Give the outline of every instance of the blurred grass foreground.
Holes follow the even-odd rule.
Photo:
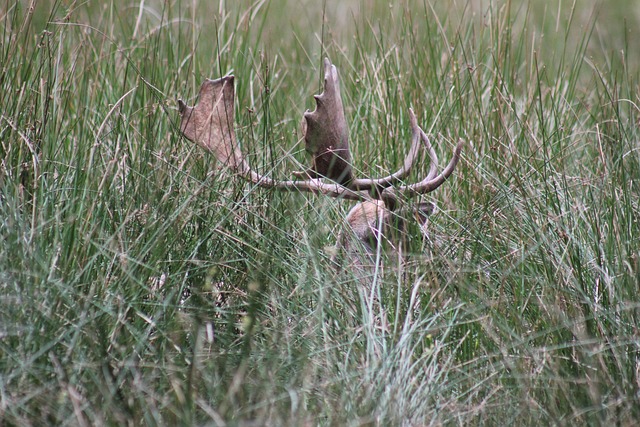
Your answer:
[[[382,425],[633,425],[640,417],[640,113],[640,6],[635,1],[374,1],[85,1],[5,1],[0,4],[0,425]],[[339,69],[355,167],[361,176],[379,176],[398,168],[410,144],[408,108],[412,107],[444,160],[459,139],[466,141],[462,159],[452,178],[428,198],[440,207],[429,223],[429,239],[411,239],[406,264],[377,271],[368,281],[335,272],[330,260],[349,202],[315,196],[258,189],[236,178],[178,133],[176,98],[194,103],[201,80],[235,73],[237,134],[254,168],[280,178],[308,163],[299,127],[304,110],[314,108],[313,95],[321,90],[322,57],[329,56]],[[424,161],[410,177],[414,182],[429,169]]]

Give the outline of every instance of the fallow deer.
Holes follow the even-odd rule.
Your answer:
[[[413,110],[408,110],[412,134],[411,146],[401,169],[388,176],[374,179],[354,177],[348,139],[348,130],[342,103],[337,68],[326,58],[324,64],[324,91],[319,95],[315,95],[316,110],[304,112],[304,137],[307,151],[312,155],[312,166],[307,172],[294,172],[295,177],[302,179],[280,181],[260,174],[250,167],[238,146],[234,129],[234,76],[230,75],[216,80],[206,79],[200,89],[198,103],[193,107],[188,106],[181,100],[177,100],[181,119],[180,129],[184,136],[215,155],[220,162],[247,180],[261,187],[293,191],[306,191],[359,202],[350,211],[346,217],[347,233],[358,239],[368,254],[374,253],[379,239],[391,229],[403,228],[404,220],[411,213],[422,223],[435,207],[432,203],[420,203],[409,208],[405,202],[407,198],[431,192],[441,186],[454,170],[459,160],[462,147],[462,141],[456,146],[451,161],[438,175],[438,158],[425,132],[419,127]],[[431,160],[428,174],[422,181],[411,184],[403,183],[417,159],[421,146],[425,148]],[[352,248],[348,236],[342,233],[338,243],[338,249]]]

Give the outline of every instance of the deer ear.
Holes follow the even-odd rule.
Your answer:
[[[414,215],[416,219],[421,226],[425,225],[425,224],[430,216],[437,212],[437,207],[435,203],[429,202],[420,202],[414,206]]]
[[[181,118],[180,130],[187,138],[215,155],[218,160],[232,169],[243,172],[249,169],[237,144],[234,128],[234,76],[229,76],[214,80],[206,79],[200,89],[198,103],[193,107],[187,106],[182,100],[178,100],[178,105]]]
[[[351,157],[348,139],[348,131],[341,97],[338,72],[336,68],[329,60],[324,59],[324,91],[319,95],[315,95],[316,109],[312,112],[306,111],[304,115],[303,131],[307,150],[313,157],[313,165],[308,174],[313,177],[322,176],[333,180],[341,184],[348,184],[352,179]]]

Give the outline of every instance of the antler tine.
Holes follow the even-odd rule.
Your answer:
[[[420,129],[421,138],[428,152],[430,159],[430,168],[426,178],[425,177],[424,181],[429,181],[435,177],[437,173],[438,165],[439,161],[435,150],[430,142],[429,138],[424,131]]]
[[[401,193],[408,197],[416,196],[421,194],[425,194],[433,191],[443,184],[453,172],[460,158],[461,151],[464,144],[461,140],[454,150],[453,156],[450,162],[440,174],[434,177],[435,173],[431,173],[434,169],[432,164],[428,176],[423,180],[417,183],[403,186],[396,188],[397,193]],[[430,153],[433,149],[431,146]]]
[[[180,129],[185,137],[215,155],[218,160],[226,166],[246,179],[261,187],[292,191],[306,191],[353,200],[361,201],[369,199],[366,193],[352,190],[336,183],[330,183],[315,179],[303,181],[277,181],[267,176],[263,176],[250,168],[237,144],[234,126],[234,76],[228,76],[215,80],[207,79],[201,86],[198,103],[192,107],[187,106],[182,100],[177,100],[181,119]]]
[[[350,187],[360,190],[369,190],[373,188],[383,189],[392,186],[406,177],[410,172],[418,156],[420,149],[420,145],[421,135],[424,133],[418,125],[414,111],[410,107],[409,112],[410,122],[412,130],[412,143],[409,151],[405,158],[403,166],[396,172],[386,177],[374,179],[354,179]]]

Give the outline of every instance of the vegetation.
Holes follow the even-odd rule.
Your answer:
[[[279,425],[576,424],[631,424],[640,417],[640,231],[639,58],[633,41],[640,37],[638,8],[620,0],[599,8],[590,2],[492,0],[487,2],[365,1],[288,2],[284,0],[221,2],[169,0],[82,2],[6,0],[0,7],[0,418],[2,425]],[[412,106],[445,162],[459,138],[466,141],[462,159],[452,178],[432,196],[440,210],[430,221],[430,239],[413,239],[406,267],[384,269],[366,284],[333,269],[330,259],[349,202],[253,188],[218,167],[212,158],[179,135],[176,98],[194,102],[202,78],[235,73],[238,134],[254,168],[283,178],[306,162],[299,124],[321,86],[321,63],[325,54],[338,66],[358,176],[370,176],[397,169],[410,143],[408,108]],[[411,178],[416,179],[429,168],[426,163]]]

